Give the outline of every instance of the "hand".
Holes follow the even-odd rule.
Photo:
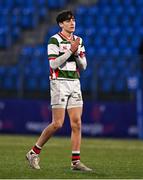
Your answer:
[[[80,38],[78,38],[74,41],[71,41],[71,49],[70,49],[74,54],[76,52],[80,43]]]

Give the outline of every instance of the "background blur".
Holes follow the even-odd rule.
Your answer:
[[[47,56],[47,44],[49,37],[59,31],[55,21],[55,17],[60,10],[66,9],[70,9],[74,11],[76,19],[76,30],[75,34],[83,38],[87,56],[88,64],[87,70],[81,73],[81,82],[84,100],[83,125],[82,130],[83,136],[98,137],[115,137],[142,138],[142,95],[140,79],[141,75],[143,47],[143,0],[73,0],[0,0],[0,133],[25,134],[35,134],[40,133],[45,126],[51,122],[51,115],[49,89],[49,64]],[[57,135],[70,135],[70,130],[68,116],[66,118],[64,126],[61,130],[57,132]]]

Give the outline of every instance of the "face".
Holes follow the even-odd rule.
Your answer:
[[[71,19],[64,21],[63,22],[59,24],[63,31],[65,31],[69,33],[73,33],[75,30],[75,20],[76,19],[72,18]]]

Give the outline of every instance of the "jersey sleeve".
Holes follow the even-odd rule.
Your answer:
[[[59,44],[58,40],[54,37],[51,37],[49,40],[47,50],[48,58],[49,60],[53,60],[57,58],[59,55]]]
[[[76,60],[78,65],[81,69],[85,70],[87,66],[87,62],[85,54],[85,48],[83,44],[83,40],[81,39],[80,45],[79,45],[77,53]]]
[[[81,42],[80,49],[79,50],[83,52],[84,53],[85,53],[85,49],[84,44],[82,39],[81,38]]]

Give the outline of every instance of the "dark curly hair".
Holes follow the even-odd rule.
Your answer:
[[[56,20],[57,24],[64,22],[62,21],[71,20],[69,19],[74,18],[74,16],[72,12],[73,11],[67,10],[65,10],[61,12],[57,15]]]

